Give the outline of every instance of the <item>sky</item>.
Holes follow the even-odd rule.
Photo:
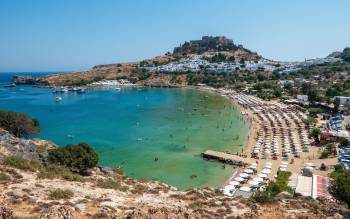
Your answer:
[[[0,72],[37,71],[77,71],[87,69],[98,64],[137,61],[164,54],[185,41],[200,39],[203,35],[224,36],[233,39],[235,43],[257,52],[266,58],[284,61],[296,61],[308,58],[324,57],[334,51],[338,51],[350,46],[350,0],[207,0],[61,0],[57,1],[43,0],[0,0]]]

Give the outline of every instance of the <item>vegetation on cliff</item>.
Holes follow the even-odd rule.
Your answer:
[[[49,150],[48,153],[48,158],[49,162],[59,165],[69,167],[72,171],[76,171],[82,173],[88,169],[96,166],[100,157],[98,155],[91,146],[85,143],[80,143],[76,145],[67,145],[67,146]]]
[[[265,188],[264,191],[257,191],[252,197],[252,199],[260,203],[265,203],[274,201],[276,196],[280,193],[283,192],[287,192],[291,194],[293,192],[291,187],[289,185],[288,187],[289,178],[292,174],[291,172],[283,171],[279,171],[276,180],[268,183]]]
[[[336,199],[345,203],[350,207],[350,173],[347,171],[345,171],[342,165],[335,165],[335,170],[331,175],[332,180],[330,181],[329,190],[329,191]]]
[[[16,112],[13,112],[0,110],[0,128],[2,128],[8,131],[12,134],[18,137],[26,137],[32,134],[38,133],[40,129],[39,128],[39,124],[38,120],[30,118],[30,117],[25,114]]]

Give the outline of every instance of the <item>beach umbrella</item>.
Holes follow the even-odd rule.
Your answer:
[[[230,180],[229,185],[236,186],[240,185],[240,182],[236,181],[231,181]]]
[[[255,170],[257,169],[257,166],[251,165],[247,168]]]
[[[259,185],[261,183],[257,181],[250,180],[248,183],[253,186],[255,187]]]
[[[244,186],[239,189],[242,191],[247,192],[251,192],[251,188],[249,187]]]
[[[260,177],[256,177],[252,180],[259,182],[263,182],[264,180],[264,179]]]
[[[249,178],[249,175],[245,173],[241,173],[239,176],[243,178]]]
[[[264,168],[267,169],[272,169],[272,166],[270,165],[265,165]]]
[[[270,174],[271,172],[271,170],[269,169],[263,169],[261,173],[266,174]]]
[[[259,176],[257,177],[266,178],[267,178],[267,174],[261,173],[257,175]]]
[[[287,164],[282,164],[281,163],[280,168],[287,168]]]
[[[245,180],[245,179],[241,177],[235,177],[234,180],[240,182],[246,181]]]
[[[250,169],[246,169],[242,172],[249,174],[252,174],[253,172],[254,171]]]
[[[225,188],[227,190],[234,190],[237,188],[235,186],[231,185],[226,185]]]

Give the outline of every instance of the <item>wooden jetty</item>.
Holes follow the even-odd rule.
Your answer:
[[[223,152],[216,151],[210,150],[208,150],[203,153],[202,152],[202,157],[206,159],[212,159],[217,160],[223,163],[228,164],[239,166],[245,166],[256,162],[255,159],[251,158],[240,157],[240,156]]]

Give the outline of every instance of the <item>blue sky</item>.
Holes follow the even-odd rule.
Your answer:
[[[332,51],[341,50],[345,47],[350,45],[350,1],[346,0],[242,0],[63,0],[56,1],[43,0],[0,0],[0,71],[66,71],[87,69],[97,64],[134,61],[141,60],[165,53],[186,40],[197,39],[204,35],[224,35],[267,58],[289,61],[326,56]]]

